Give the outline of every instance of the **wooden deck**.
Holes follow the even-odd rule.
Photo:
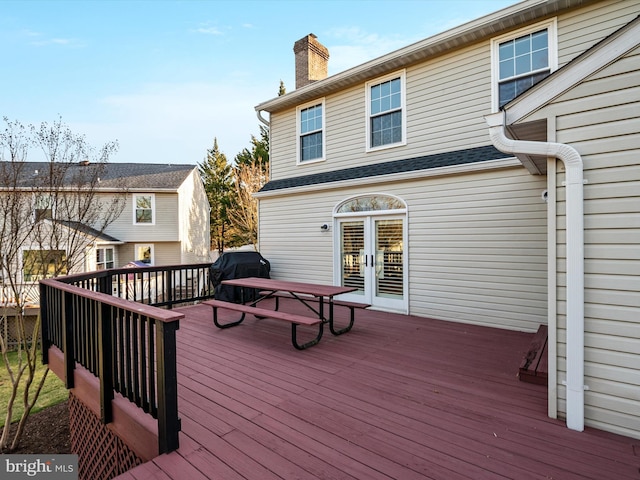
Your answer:
[[[358,311],[353,331],[336,338],[327,331],[320,344],[301,352],[291,346],[289,326],[274,320],[248,318],[242,325],[222,331],[213,325],[211,308],[201,305],[181,309],[186,316],[178,332],[179,408],[182,420],[179,449],[129,471],[119,479],[244,479],[259,480],[282,479],[446,479],[640,479],[640,441],[591,429],[581,433],[568,430],[563,422],[547,418],[547,387],[518,381],[518,368],[534,335],[371,311]],[[295,311],[286,300],[285,310]]]

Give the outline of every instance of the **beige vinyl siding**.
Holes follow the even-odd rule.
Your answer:
[[[406,69],[407,145],[366,153],[365,112],[366,91],[364,83],[325,97],[325,114],[326,130],[324,134],[325,161],[303,165],[296,164],[296,115],[295,108],[271,114],[271,178],[275,180],[400,159],[412,158],[441,152],[474,147],[488,144],[488,136],[483,116],[491,111],[491,42],[486,40],[441,56]],[[558,66],[562,66],[637,16],[640,3],[636,0],[598,2],[558,16]]]
[[[304,281],[333,283],[333,253],[334,232],[322,232],[320,226],[324,223],[332,224],[332,213],[335,206],[347,198],[358,194],[381,193],[396,195],[408,204],[408,239],[409,299],[410,313],[435,318],[528,331],[533,331],[546,322],[547,308],[546,207],[540,196],[545,187],[545,178],[530,176],[523,167],[509,169],[412,180],[403,183],[370,185],[344,189],[267,198],[260,201],[260,251],[271,263],[273,277]]]
[[[490,61],[489,44],[486,42],[408,69],[406,83],[407,145],[366,153],[366,122],[365,103],[366,93],[364,84],[350,88],[325,98],[326,131],[324,136],[326,156],[326,161],[296,166],[295,109],[273,114],[271,136],[273,165],[271,170],[272,180],[329,171],[382,162],[486,145],[488,138],[483,116],[490,108]],[[460,103],[460,92],[465,92],[465,101]]]
[[[640,376],[637,369],[640,364],[640,131],[640,48],[631,53],[566,93],[545,109],[545,113],[556,116],[557,141],[573,145],[583,157],[586,183],[584,188],[585,262],[585,382],[589,389],[585,392],[585,424],[640,439]],[[566,392],[561,383],[566,377],[566,343],[565,200],[564,188],[558,187],[558,262],[558,409],[561,416],[566,414]],[[559,186],[564,178],[561,173],[557,178]]]
[[[639,14],[640,4],[637,0],[601,0],[583,8],[569,12],[558,17],[558,41],[561,46],[559,53],[559,66],[562,66],[622,26],[628,23]]]
[[[186,264],[203,262],[209,260],[209,203],[199,175],[195,169],[186,179],[178,190],[179,236],[181,243],[182,257],[180,263]]]
[[[179,242],[162,242],[158,243],[151,241],[147,241],[145,242],[136,242],[139,244],[152,244],[154,249],[154,266],[165,265],[181,265],[181,251]],[[134,248],[137,243],[128,243],[123,245],[117,246],[117,267],[123,267],[125,266],[134,259]]]
[[[106,233],[122,241],[130,242],[171,241],[179,241],[179,236],[178,219],[179,215],[178,196],[176,193],[155,193],[155,225],[134,225],[133,220],[133,211],[132,194],[128,194],[126,204],[120,217],[107,228]],[[142,194],[154,192],[138,192]]]

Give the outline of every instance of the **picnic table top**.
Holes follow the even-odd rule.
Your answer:
[[[282,291],[312,295],[318,297],[329,297],[358,290],[356,287],[349,287],[321,284],[288,281],[264,278],[251,277],[226,280],[222,280],[222,284],[243,287],[254,288],[272,291]]]

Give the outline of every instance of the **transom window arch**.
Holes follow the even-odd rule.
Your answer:
[[[368,212],[380,214],[384,212],[393,213],[405,213],[407,209],[406,203],[401,199],[393,195],[385,194],[370,194],[368,195],[362,195],[351,197],[338,204],[334,211],[334,215],[353,214]]]

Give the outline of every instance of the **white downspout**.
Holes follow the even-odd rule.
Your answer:
[[[505,133],[505,116],[503,111],[485,116],[485,120],[488,124],[491,141],[498,150],[507,153],[554,157],[561,160],[565,164],[566,178],[564,184],[566,188],[566,279],[567,308],[566,319],[566,360],[567,364],[566,379],[566,393],[567,427],[573,430],[584,431],[584,255],[583,188],[583,163],[580,155],[574,148],[566,144],[515,140],[508,138]]]

